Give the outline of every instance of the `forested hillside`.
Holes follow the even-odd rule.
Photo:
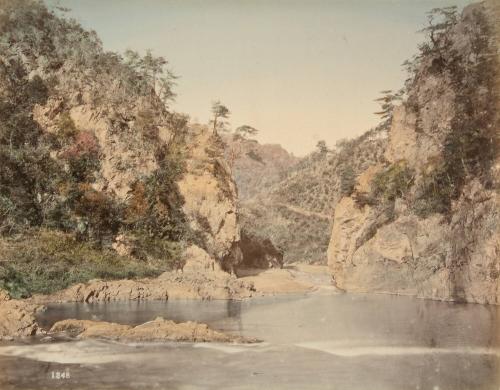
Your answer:
[[[332,214],[338,201],[343,195],[352,191],[356,176],[369,166],[382,160],[387,137],[386,127],[382,125],[353,140],[341,140],[333,149],[321,148],[301,159],[282,174],[282,178],[273,182],[268,186],[259,187],[255,195],[241,202],[241,221],[243,229],[259,237],[267,237],[284,252],[284,261],[289,262],[303,262],[326,263],[326,254],[332,226]],[[258,176],[257,170],[250,169],[246,176]],[[238,175],[235,180],[239,184]]]
[[[498,152],[499,141],[498,92],[499,69],[497,41],[499,13],[493,1],[467,6],[461,14],[453,7],[432,10],[429,14],[429,24],[423,31],[427,38],[413,59],[407,62],[409,77],[401,95],[402,103],[391,108],[389,138],[382,164],[372,165],[359,176],[352,191],[339,201],[335,209],[333,231],[329,249],[329,265],[338,286],[346,290],[384,292],[408,294],[429,298],[492,303],[499,303],[500,247],[499,167]]]
[[[50,292],[76,282],[96,278],[122,278],[157,275],[165,270],[182,267],[184,248],[195,243],[222,264],[230,264],[235,242],[239,241],[239,229],[235,217],[235,189],[223,159],[223,149],[219,138],[206,129],[189,125],[187,116],[173,112],[169,106],[174,96],[174,78],[167,66],[167,61],[148,52],[143,56],[130,50],[122,55],[105,51],[95,32],[84,30],[77,22],[64,18],[64,10],[49,10],[40,2],[28,0],[0,0],[0,221],[0,284],[16,295],[27,295],[33,292]],[[207,184],[195,194],[186,190],[187,182],[202,178]],[[217,211],[207,220],[206,210],[210,208]],[[195,202],[189,196],[201,198]]]

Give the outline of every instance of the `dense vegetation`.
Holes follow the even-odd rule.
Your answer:
[[[285,251],[285,261],[325,261],[332,218],[337,202],[344,196],[353,196],[360,207],[367,204],[381,209],[386,222],[393,220],[396,201],[400,200],[408,211],[424,218],[434,213],[440,213],[450,219],[454,202],[459,198],[466,183],[477,177],[485,188],[492,187],[491,166],[498,149],[498,138],[493,121],[496,90],[493,85],[497,65],[488,24],[483,13],[475,9],[468,15],[470,31],[458,31],[459,16],[455,7],[430,10],[428,26],[422,30],[427,39],[420,45],[418,54],[404,64],[409,76],[403,88],[396,92],[385,90],[379,99],[381,122],[378,127],[353,140],[341,140],[332,151],[322,142],[318,143],[318,150],[305,157],[288,171],[285,178],[277,181],[244,204],[243,226],[253,234],[268,236]],[[387,136],[391,128],[396,104],[402,104],[407,112],[416,117],[417,137],[432,139],[439,144],[439,157],[430,158],[418,169],[407,161],[403,153],[398,161],[389,164],[385,157]],[[436,92],[453,96],[450,106],[452,118],[448,126],[429,122],[426,111],[434,109],[425,105],[437,97],[427,95]],[[376,163],[381,167],[372,180],[370,193],[357,193],[355,186],[358,175]],[[427,90],[426,80],[434,79],[438,86]]]
[[[427,40],[419,46],[419,53],[404,64],[410,73],[404,89],[396,96],[390,94],[383,100],[386,117],[390,119],[391,102],[404,96],[403,105],[417,116],[417,132],[423,133],[422,123],[423,105],[419,98],[422,81],[432,77],[439,79],[441,88],[447,88],[453,92],[453,116],[449,128],[425,129],[445,134],[441,156],[427,161],[424,169],[414,172],[409,168],[398,162],[388,167],[374,179],[375,190],[370,201],[375,204],[393,201],[397,198],[405,198],[415,213],[421,217],[426,217],[434,213],[440,213],[450,217],[453,201],[458,199],[465,184],[475,177],[487,188],[491,188],[493,181],[490,169],[498,149],[498,136],[495,132],[494,118],[495,112],[496,90],[493,84],[497,65],[491,41],[491,31],[484,14],[476,9],[468,17],[472,19],[472,29],[464,34],[456,30],[460,19],[456,7],[433,9],[429,14],[429,25],[421,31],[427,35]]]
[[[183,155],[187,117],[169,111],[168,105],[173,97],[173,77],[165,67],[167,61],[148,52],[144,57],[129,50],[124,56],[104,51],[95,33],[83,30],[75,21],[65,19],[38,2],[1,0],[0,5],[0,163],[0,246],[0,287],[7,287],[14,295],[53,291],[73,283],[97,277],[118,278],[152,275],[177,266],[183,243],[190,233],[182,208],[183,200],[177,188],[177,181],[182,177],[185,167]],[[85,103],[108,118],[109,130],[130,141],[130,149],[136,146],[148,151],[153,156],[157,168],[149,174],[136,179],[130,195],[125,200],[99,184],[102,180],[102,152],[100,143],[94,131],[78,128],[70,116],[71,108]],[[34,110],[50,102],[57,102],[57,109],[51,118],[52,128],[49,132],[34,119]],[[115,236],[127,235],[131,252],[121,257],[111,249]],[[170,135],[167,141],[159,137],[160,127],[168,129]],[[126,172],[128,166],[115,167]]]
[[[459,51],[451,33],[458,21],[456,9],[452,8],[434,10],[430,15],[430,25],[424,30],[428,33],[429,41],[420,47],[420,53],[414,61],[421,61],[425,57],[430,64],[429,72],[438,72],[450,75],[452,87],[455,93],[454,107],[455,113],[451,125],[451,129],[444,143],[443,158],[435,164],[432,171],[424,176],[419,184],[416,208],[417,213],[423,216],[433,212],[450,213],[452,201],[459,197],[466,182],[477,176],[487,189],[492,185],[491,168],[498,146],[498,135],[493,122],[495,113],[496,91],[493,85],[497,63],[490,43],[491,31],[483,13],[476,11],[474,15],[475,28],[470,33],[470,52],[464,53]],[[414,84],[420,75],[417,71],[412,82]],[[408,98],[410,105],[412,96]]]
[[[284,262],[306,262],[325,263],[327,250],[330,237],[335,206],[342,196],[350,195],[354,188],[356,177],[371,165],[383,161],[383,155],[387,139],[387,129],[384,124],[352,140],[340,140],[334,149],[330,150],[324,143],[319,143],[318,149],[289,168],[284,177],[279,177],[258,194],[242,203],[242,227],[252,234],[262,238],[270,238],[274,244],[284,251]]]

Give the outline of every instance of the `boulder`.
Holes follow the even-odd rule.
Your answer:
[[[55,323],[50,330],[50,333],[57,333],[64,332],[79,338],[97,338],[133,342],[157,342],[161,341],[165,342],[172,341],[199,342],[256,342],[257,340],[244,338],[230,335],[219,332],[208,327],[208,325],[195,322],[176,323],[158,316],[155,320],[133,327],[134,326],[98,321],[68,319]]]
[[[35,335],[42,332],[37,323],[35,316],[36,312],[42,309],[43,307],[32,303],[20,300],[12,299],[4,299],[0,301],[0,340],[5,339],[10,339]],[[3,292],[3,296],[6,297],[5,292]]]

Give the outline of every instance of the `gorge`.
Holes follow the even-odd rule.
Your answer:
[[[400,91],[383,91],[379,125],[355,138],[339,140],[333,148],[320,141],[316,150],[301,158],[277,144],[265,144],[230,129],[220,118],[204,125],[171,108],[176,84],[164,58],[128,50],[122,54],[106,51],[97,34],[64,15],[64,10],[33,0],[0,0],[0,389],[52,388],[55,373],[71,389],[111,388],[248,389],[265,386],[278,389],[370,388],[391,389],[497,389],[500,384],[500,244],[499,75],[500,6],[493,0],[470,4],[460,11],[453,7],[433,9],[416,56],[405,63],[409,77]]]

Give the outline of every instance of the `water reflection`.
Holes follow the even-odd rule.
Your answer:
[[[162,388],[247,389],[262,388],[285,389],[434,389],[467,390],[471,389],[496,390],[500,389],[500,307],[468,304],[455,304],[392,296],[342,294],[268,298],[245,301],[186,301],[51,305],[40,321],[48,325],[61,318],[84,318],[136,324],[161,316],[178,321],[194,320],[207,323],[215,328],[265,340],[265,344],[254,347],[206,345],[201,348],[184,344],[132,346],[91,342],[24,346],[10,352],[0,345],[0,388],[9,381],[21,389],[34,387],[35,380],[23,379],[19,371],[22,367],[38,376],[54,359],[75,359],[73,387],[87,389],[104,387],[115,389],[142,388]],[[92,373],[105,371],[106,377],[98,377]],[[108,364],[99,363],[105,357],[112,360]],[[54,353],[56,346],[64,352]]]

